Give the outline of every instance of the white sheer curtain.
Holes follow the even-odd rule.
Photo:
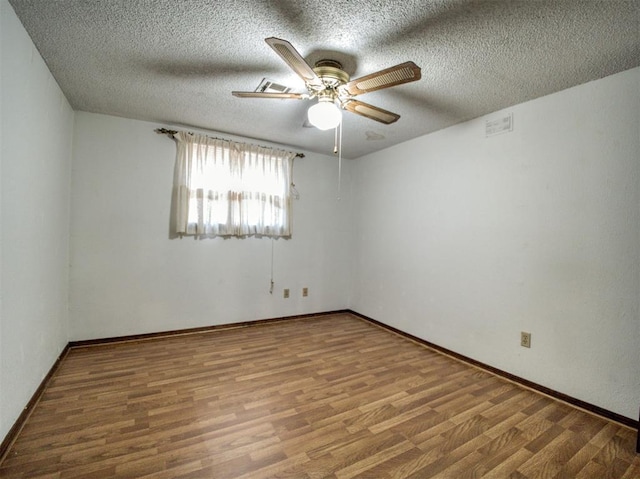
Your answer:
[[[235,236],[262,235],[270,237],[291,237],[291,199],[290,190],[294,153],[280,150],[212,138],[203,135],[180,132],[174,135],[177,143],[177,155],[174,181],[176,234],[203,236]]]

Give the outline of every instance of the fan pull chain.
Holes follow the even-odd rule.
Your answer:
[[[341,180],[342,158],[342,123],[341,121],[336,130],[336,136],[338,139],[336,147],[338,151],[338,164],[339,168],[338,173],[338,193],[337,200],[340,201],[341,199]]]
[[[270,287],[269,292],[272,296],[274,288],[274,240],[272,236],[271,241],[271,269],[270,274],[271,272],[270,283]]]

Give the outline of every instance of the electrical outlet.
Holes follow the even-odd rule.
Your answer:
[[[521,332],[521,346],[523,347],[530,348],[531,346],[531,333],[525,332]]]
[[[308,287],[303,287],[302,290],[302,295],[303,297],[307,297],[308,295]]]
[[[287,287],[286,289],[284,289],[283,297],[286,299],[290,297],[290,291]]]

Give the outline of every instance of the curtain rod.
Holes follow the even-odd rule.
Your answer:
[[[154,130],[154,131],[159,134],[163,134],[173,138],[174,135],[178,133],[178,130],[171,130],[164,128],[158,128]],[[296,153],[295,157],[303,158],[306,156],[302,153]],[[222,139],[214,137],[208,137],[213,139],[225,141],[230,141],[228,140]],[[192,132],[188,132],[186,133],[193,134]],[[261,146],[263,148],[267,148],[269,147],[265,147]]]

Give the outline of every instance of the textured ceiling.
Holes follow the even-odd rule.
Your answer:
[[[344,112],[343,156],[353,158],[479,116],[640,65],[640,0],[475,1],[463,0],[266,0],[9,0],[74,109],[174,125],[207,129],[329,154],[333,148],[333,132],[303,127],[310,101],[236,98],[231,95],[232,90],[254,91],[263,77],[291,87],[293,92],[305,92],[303,83],[263,40],[270,35],[290,41],[312,66],[318,59],[329,58],[340,61],[353,79],[410,60],[422,67],[422,80],[359,96],[361,100],[402,115],[399,121],[389,126]]]

